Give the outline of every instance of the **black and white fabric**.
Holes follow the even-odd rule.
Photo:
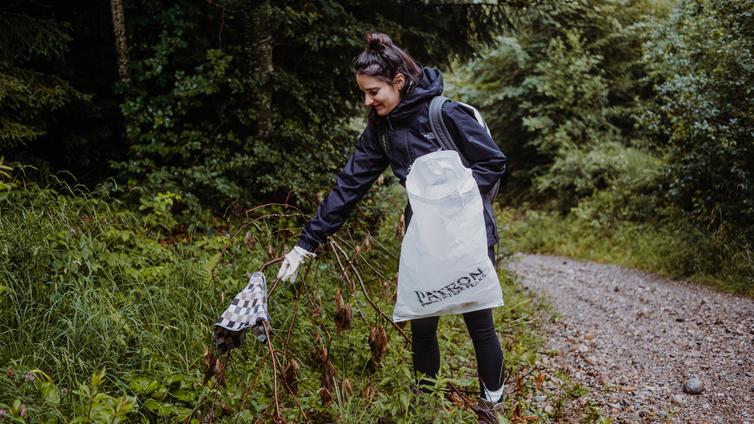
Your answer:
[[[242,344],[246,330],[250,328],[255,337],[261,342],[266,342],[264,327],[264,322],[269,320],[267,305],[267,297],[266,278],[262,272],[249,273],[249,283],[241,292],[237,294],[231,303],[214,326],[213,333],[218,353],[222,354]]]

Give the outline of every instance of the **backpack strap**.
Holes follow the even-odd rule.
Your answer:
[[[442,96],[436,96],[431,100],[429,108],[429,120],[432,131],[440,145],[439,147],[444,150],[454,150],[459,153],[459,156],[464,166],[469,167],[469,163],[461,151],[453,140],[449,132],[442,116],[442,107],[449,98]],[[480,113],[474,107],[458,102],[463,107],[472,111],[476,119],[489,135],[490,131]],[[491,201],[496,197],[500,186],[500,181],[497,181],[490,191],[484,194],[483,197],[487,198]]]
[[[445,102],[449,100],[447,97],[441,96],[436,96],[431,101],[429,107],[429,119],[431,128],[436,140],[438,140],[441,149],[446,150],[452,150],[458,152],[464,166],[468,167],[469,163],[464,156],[455,143],[446,125],[442,116],[442,108]]]

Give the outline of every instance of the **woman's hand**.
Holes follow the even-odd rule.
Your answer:
[[[277,278],[283,281],[295,282],[297,270],[301,263],[305,261],[307,258],[316,256],[315,254],[304,249],[296,245],[290,252],[286,254],[277,275]]]

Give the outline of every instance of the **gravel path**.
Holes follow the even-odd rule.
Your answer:
[[[542,366],[553,376],[556,370],[565,370],[573,382],[589,388],[590,393],[563,406],[564,422],[581,414],[591,404],[615,422],[726,423],[754,423],[754,300],[715,292],[701,286],[669,280],[641,272],[615,266],[575,261],[568,258],[518,254],[509,265],[526,289],[545,294],[561,318],[547,325],[548,348],[558,353],[551,357],[545,355]],[[684,393],[684,385],[690,377],[698,377],[703,385],[703,393],[696,395]],[[536,400],[552,408],[557,400],[538,395]],[[548,384],[567,384],[554,376]]]

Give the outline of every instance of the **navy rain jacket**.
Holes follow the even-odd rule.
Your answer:
[[[375,116],[359,138],[354,153],[338,175],[335,186],[318,208],[315,217],[304,226],[298,245],[311,253],[325,242],[327,237],[337,231],[348,218],[357,202],[362,198],[372,184],[389,165],[403,187],[412,162],[421,156],[439,150],[438,143],[433,137],[429,121],[429,105],[432,98],[442,94],[443,88],[442,73],[437,69],[424,67],[422,81],[407,93],[396,108],[386,117]],[[487,193],[507,172],[507,158],[481,125],[456,102],[446,101],[442,110],[443,118],[453,139],[470,166],[481,193]],[[483,197],[488,247],[499,242],[490,200]],[[406,206],[406,226],[411,218],[410,205]],[[388,151],[383,148],[379,138],[383,133]]]

